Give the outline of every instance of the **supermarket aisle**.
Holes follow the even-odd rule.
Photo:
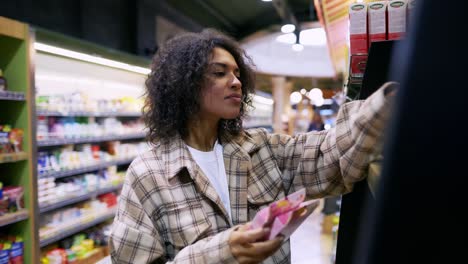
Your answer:
[[[331,235],[322,233],[322,225],[323,215],[321,212],[323,205],[323,200],[320,205],[298,229],[291,237],[291,260],[292,264],[331,264],[331,259],[332,239]]]

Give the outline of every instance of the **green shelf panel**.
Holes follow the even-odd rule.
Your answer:
[[[28,37],[24,36],[26,40],[8,36],[0,35],[0,66],[7,81],[7,92],[1,92],[0,97],[0,124],[8,124],[15,128],[20,128],[24,130],[23,147],[24,153],[31,153],[32,149],[31,142],[30,126],[31,122],[30,111],[32,102],[28,101],[28,96],[30,92],[29,52]],[[0,161],[4,163],[0,167],[0,180],[6,185],[16,185],[24,187],[24,202],[26,209],[14,215],[10,223],[3,227],[8,234],[20,235],[24,241],[24,263],[38,263],[33,258],[33,253],[36,249],[33,246],[33,241],[37,235],[34,233],[33,222],[33,208],[35,191],[32,188],[33,177],[31,160],[28,159],[27,155],[20,154],[11,156],[1,156]],[[17,22],[18,27],[25,27],[25,33],[29,30],[27,26]]]

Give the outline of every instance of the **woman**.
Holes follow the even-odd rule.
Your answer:
[[[261,129],[242,130],[242,118],[251,102],[249,95],[254,89],[254,74],[244,53],[234,40],[213,30],[206,30],[200,33],[187,33],[171,39],[154,57],[152,71],[147,80],[147,100],[145,108],[145,116],[150,140],[154,145],[152,150],[137,157],[129,167],[119,201],[118,208],[110,238],[111,255],[114,263],[260,263],[290,263],[289,240],[283,241],[281,237],[267,241],[260,240],[269,230],[256,229],[250,230],[248,223],[260,209],[294,191],[305,187],[310,199],[346,193],[351,190],[354,182],[361,180],[374,146],[381,135],[387,116],[389,102],[385,99],[384,90],[394,85],[388,84],[364,102],[354,102],[344,105],[338,115],[336,127],[327,131],[299,135],[293,138],[286,135],[270,134]]]

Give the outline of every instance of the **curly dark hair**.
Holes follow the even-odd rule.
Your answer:
[[[250,65],[253,65],[252,59],[246,55],[244,51],[234,39],[214,29],[206,29],[198,33],[185,33],[178,35],[166,42],[164,46],[160,48],[153,58],[151,72],[146,81],[146,99],[144,107],[144,120],[149,130],[148,137],[150,142],[170,138],[178,134],[183,138],[188,134],[188,121],[200,110],[201,90],[213,49],[217,47],[225,49],[233,56],[239,68],[240,74],[239,80],[242,84],[242,103],[240,109],[240,115],[234,119],[222,119],[218,126],[218,135],[237,135],[242,132],[242,120],[248,107],[252,105],[249,94],[254,91],[255,81],[255,74]]]

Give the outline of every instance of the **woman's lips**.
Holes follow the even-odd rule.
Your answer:
[[[240,103],[241,101],[241,95],[237,94],[232,94],[230,95],[226,97],[225,96],[225,100],[228,100],[236,103]]]

